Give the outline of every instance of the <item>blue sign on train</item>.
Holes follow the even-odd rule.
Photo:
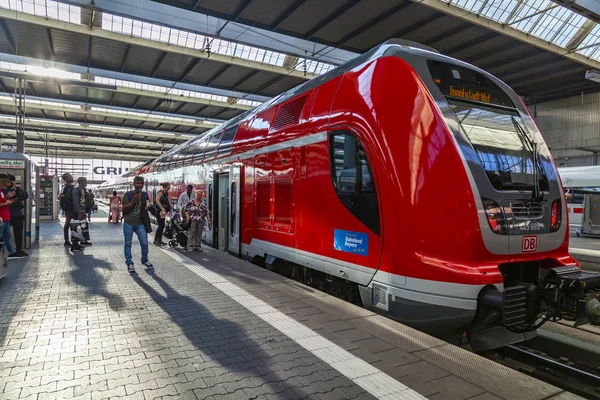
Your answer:
[[[334,229],[334,249],[340,251],[347,252],[364,256],[368,256],[368,234],[364,233]]]

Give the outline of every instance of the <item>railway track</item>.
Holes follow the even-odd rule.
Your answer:
[[[524,344],[503,347],[496,352],[495,361],[563,389],[589,399],[600,399],[600,366],[586,361],[568,359],[564,357],[557,357],[531,348]],[[570,354],[560,351],[559,354]]]

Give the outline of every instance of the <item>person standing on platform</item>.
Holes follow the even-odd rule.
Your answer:
[[[177,205],[177,210],[180,216],[184,217],[184,210],[188,203],[192,201],[195,197],[195,195],[193,191],[193,184],[192,186],[191,184],[187,186],[187,190],[181,194],[178,200]]]
[[[4,194],[4,190],[0,190],[0,217],[2,221],[0,232],[7,250],[9,254],[7,259],[16,259],[24,257],[17,254],[12,247],[10,231],[10,214],[9,207],[16,201],[13,199],[8,197]],[[7,174],[0,174],[0,188],[7,188],[9,180]]]
[[[85,206],[87,218],[88,222],[91,222],[91,215],[93,214],[93,210],[95,202],[93,192],[92,194],[92,189],[90,189],[85,192]]]
[[[116,191],[113,191],[113,195],[110,199],[110,203],[111,215],[112,218],[111,222],[115,224],[117,224],[119,219],[121,200],[118,196]]]
[[[80,221],[86,221],[86,193],[87,179],[84,177],[79,177],[77,181],[78,186],[72,190],[72,199],[74,208],[74,212],[77,216],[76,219]],[[80,244],[72,240],[71,251],[82,251]],[[87,240],[82,242],[81,241],[81,245],[92,245],[92,243]]]
[[[7,174],[8,178],[8,186],[4,193],[9,198],[14,199],[14,203],[11,204],[9,208],[10,214],[10,223],[13,229],[15,241],[16,253],[21,256],[29,256],[26,252],[22,250],[23,242],[23,232],[25,216],[23,211],[25,207],[25,201],[29,196],[26,191],[16,185],[16,177],[11,174]]]
[[[134,179],[134,190],[125,193],[122,200],[123,208],[124,253],[128,272],[135,273],[135,270],[131,252],[133,235],[135,232],[141,247],[141,263],[149,270],[154,270],[154,266],[150,262],[148,258],[148,232],[144,223],[144,215],[151,206],[149,199],[148,193],[142,191],[144,186],[144,178],[137,175]]]
[[[171,210],[171,205],[169,199],[170,182],[165,182],[161,184],[162,188],[157,194],[155,204],[157,209],[157,213],[156,217],[158,226],[156,232],[154,242],[155,245],[160,246],[166,245],[168,243],[162,242],[162,237],[165,226],[165,219],[168,214]]]
[[[65,173],[61,176],[65,183],[62,193],[60,197],[60,205],[65,214],[64,235],[64,247],[71,247],[72,244],[69,238],[70,224],[73,219],[77,219],[77,215],[74,209],[72,192],[74,188],[73,182],[73,178],[70,173]]]
[[[188,224],[188,239],[186,249],[190,248],[194,251],[202,251],[201,246],[201,242],[203,230],[206,221],[208,218],[208,225],[211,230],[211,223],[210,216],[207,205],[203,198],[204,192],[200,190],[196,191],[194,200],[187,204],[184,210]]]

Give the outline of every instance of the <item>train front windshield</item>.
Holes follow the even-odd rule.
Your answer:
[[[527,130],[526,125],[510,97],[495,83],[483,74],[468,68],[444,62],[429,60],[428,64],[432,77],[448,102],[477,156],[477,160],[486,173],[492,186],[498,191],[517,190],[533,190],[535,186],[535,179],[537,175],[540,191],[547,191],[549,187],[548,179],[540,162],[538,151],[538,145]]]
[[[548,190],[548,181],[539,165],[534,159],[534,145],[526,135],[523,121],[516,111],[490,107],[448,99],[450,105],[462,126],[466,136],[477,154],[480,163],[487,175],[493,187],[497,190],[533,190],[535,175],[534,165],[538,164],[537,174],[541,190]]]

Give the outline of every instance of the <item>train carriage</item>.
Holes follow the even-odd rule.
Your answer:
[[[188,183],[206,191],[213,218],[213,231],[205,231],[205,240],[213,246],[361,304],[367,308],[443,338],[459,338],[466,332],[474,349],[483,350],[522,340],[550,315],[580,318],[591,317],[579,308],[597,300],[597,293],[591,291],[600,278],[581,275],[576,261],[569,254],[564,194],[552,159],[540,133],[520,98],[504,83],[481,70],[414,43],[395,40],[379,46],[348,63],[279,96],[171,150],[138,171],[146,178],[152,196],[161,181],[172,182],[171,199],[175,201]],[[577,294],[555,291],[565,279],[587,287]]]

